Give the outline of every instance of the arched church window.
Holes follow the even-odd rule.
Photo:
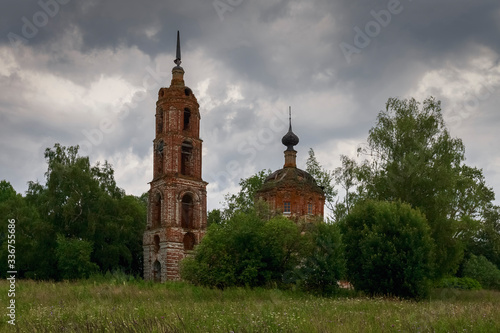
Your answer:
[[[189,232],[185,234],[183,241],[184,246],[184,250],[193,250],[195,243],[195,237],[193,233]]]
[[[184,109],[183,126],[183,130],[189,130],[190,128],[191,115],[191,111],[187,108]]]
[[[155,235],[154,238],[154,252],[157,253],[159,252],[160,248],[160,240],[159,235]]]
[[[181,174],[184,175],[188,175],[188,176],[192,175],[192,167],[191,163],[192,159],[192,151],[193,149],[192,144],[186,141],[182,143],[181,152]]]
[[[193,227],[193,200],[191,196],[192,195],[186,194],[182,197],[181,204],[182,208],[181,215],[181,226],[184,228],[188,229],[192,229]]]
[[[161,224],[161,210],[162,202],[161,197],[159,193],[157,193],[154,198],[153,204],[152,215],[152,228],[158,228]]]

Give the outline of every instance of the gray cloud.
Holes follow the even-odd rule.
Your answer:
[[[467,163],[484,168],[488,183],[500,190],[499,150],[493,143],[500,120],[498,110],[500,83],[499,54],[500,4],[492,0],[425,1],[393,0],[377,1],[319,0],[309,1],[242,1],[219,16],[211,1],[72,1],[59,5],[59,11],[31,37],[23,36],[23,16],[33,24],[43,10],[37,3],[6,0],[0,15],[0,146],[1,177],[11,181],[18,191],[24,191],[28,180],[43,179],[44,165],[43,150],[57,142],[72,146],[93,139],[100,142],[90,147],[91,160],[108,159],[114,163],[119,185],[136,194],[147,191],[152,169],[150,156],[154,131],[154,111],[158,88],[169,85],[177,29],[181,35],[186,84],[191,87],[199,99],[205,152],[203,176],[210,183],[209,207],[216,208],[224,193],[234,189],[239,179],[262,169],[277,169],[283,165],[282,126],[287,120],[288,104],[293,108],[294,130],[301,139],[298,158],[303,168],[309,147],[314,148],[322,163],[331,168],[339,165],[339,154],[353,154],[356,146],[364,141],[379,112],[391,96],[424,98],[432,94],[443,101],[443,109],[452,134],[462,138],[467,148]],[[340,45],[345,43],[355,46],[356,26],[364,32],[367,23],[376,21],[371,11],[387,10],[391,5],[399,10],[370,40],[369,44],[346,60]],[[9,32],[27,39],[25,44],[15,48],[9,40]],[[104,119],[112,120],[114,129],[104,134],[99,126]],[[161,74],[159,79],[151,79],[151,71]]]

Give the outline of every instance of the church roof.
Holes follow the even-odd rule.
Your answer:
[[[319,193],[324,194],[323,189],[319,186],[317,184],[314,178],[307,172],[298,168],[291,168],[287,167],[274,172],[266,178],[262,187],[259,192],[263,192],[270,191],[274,189],[283,188],[293,188],[311,191]]]

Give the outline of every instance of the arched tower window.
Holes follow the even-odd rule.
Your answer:
[[[157,253],[159,252],[160,246],[160,240],[159,235],[155,235],[154,238],[154,252]]]
[[[160,108],[158,111],[156,118],[157,122],[156,127],[156,132],[158,136],[162,131],[163,129],[163,110]]]
[[[193,200],[191,196],[192,195],[186,194],[182,197],[181,204],[182,202],[181,223],[182,228],[191,229],[193,228]]]
[[[190,128],[191,115],[191,111],[187,108],[184,109],[183,126],[183,130],[189,130]]]
[[[184,246],[184,250],[193,250],[195,243],[195,237],[193,233],[189,232],[184,235],[183,242]]]
[[[192,152],[193,148],[191,143],[190,143],[186,141],[182,143],[181,152],[181,174],[184,175],[188,175],[188,176],[192,175],[192,168],[191,164],[192,158]]]
[[[161,211],[162,201],[161,197],[159,193],[157,193],[154,198],[152,210],[152,228],[158,228],[161,224]]]
[[[165,142],[161,141],[156,145],[155,151],[156,149],[157,159],[156,163],[157,165],[157,172],[160,176],[163,172],[163,159],[164,143]]]

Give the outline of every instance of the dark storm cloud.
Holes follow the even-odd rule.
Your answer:
[[[171,41],[171,31],[181,29],[191,36],[196,36],[201,33],[197,23],[211,7],[209,2],[195,1],[162,1],[158,0],[132,1],[125,2],[116,0],[102,1],[72,1],[40,0],[48,6],[42,6],[36,1],[28,3],[20,1],[7,0],[5,7],[9,9],[3,12],[1,28],[2,35],[6,36],[10,32],[27,39],[29,44],[37,47],[41,47],[60,38],[66,30],[75,27],[82,33],[84,51],[103,48],[115,48],[122,45],[129,46],[135,46],[152,56],[164,51],[166,43]],[[26,24],[26,20],[36,27],[37,33],[30,37],[23,34],[23,28]],[[40,21],[38,12],[48,13],[46,22]],[[36,22],[45,23],[39,27]],[[147,31],[153,31],[150,37]],[[7,38],[1,42],[9,42]]]
[[[83,134],[99,129],[99,122],[106,117],[115,120],[115,128],[109,133],[95,134],[91,158],[113,158],[124,170],[129,156],[149,164],[153,135],[156,94],[160,86],[168,86],[175,45],[175,32],[180,29],[186,82],[199,98],[205,152],[203,175],[219,193],[258,170],[281,168],[283,161],[281,138],[286,131],[288,104],[293,106],[294,130],[301,140],[298,159],[303,167],[310,146],[320,155],[332,157],[319,162],[332,166],[338,164],[339,154],[364,140],[389,96],[407,97],[421,90],[423,94],[434,94],[448,108],[457,96],[448,93],[446,83],[452,82],[473,96],[481,86],[467,87],[471,84],[458,71],[469,71],[479,77],[476,81],[490,81],[491,96],[479,100],[478,109],[464,114],[456,131],[470,140],[472,162],[479,162],[500,154],[495,147],[485,146],[494,130],[473,132],[499,123],[497,108],[500,87],[496,83],[499,55],[500,6],[496,0],[447,0],[441,1],[379,0],[375,1],[329,0],[300,1],[266,0],[221,1],[229,6],[227,11],[218,12],[213,1],[117,1],[61,1],[58,10],[32,37],[23,36],[23,25],[41,18],[44,10],[36,1],[5,0],[0,15],[0,51],[9,55],[0,61],[0,117],[2,129],[2,176],[16,184],[16,188],[34,177],[27,167],[17,168],[26,161],[43,165],[43,145],[51,146],[57,141],[69,146],[90,139]],[[356,44],[356,26],[366,35],[366,25],[377,21],[372,12],[379,14],[391,8],[396,11],[363,48]],[[102,92],[90,93],[101,77],[128,84],[130,89],[121,88],[122,95],[108,102],[105,95],[114,93],[114,88],[104,87]],[[122,102],[143,90],[143,80],[149,74],[148,67],[167,74],[134,103]],[[147,180],[139,179],[131,170],[122,177],[124,187],[147,188]],[[442,70],[444,86],[433,86],[423,81],[428,73]],[[10,32],[26,39],[25,48],[14,49],[8,38]],[[349,63],[340,48],[342,42],[358,48]],[[478,69],[477,59],[497,60],[489,70]],[[54,84],[75,86],[58,94],[48,92]],[[285,126],[271,131],[270,122],[277,119]],[[500,175],[490,172],[496,183],[500,185]],[[128,114],[122,118],[123,105],[128,105]],[[55,100],[43,100],[44,91]],[[492,161],[485,168],[493,170],[495,165]],[[203,83],[207,86],[202,99]],[[46,4],[59,2],[42,0]],[[101,104],[93,99],[104,99]]]

